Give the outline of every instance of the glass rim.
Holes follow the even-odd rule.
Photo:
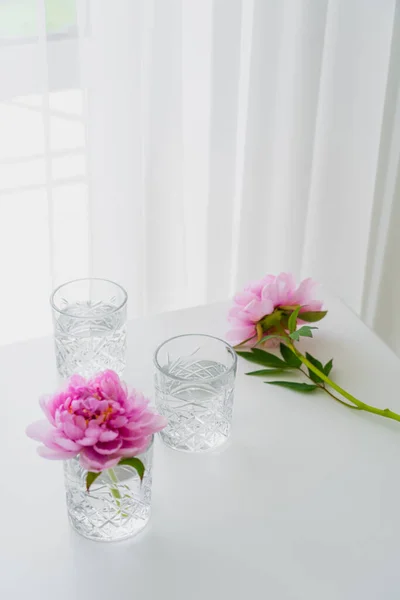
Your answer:
[[[72,315],[65,310],[58,308],[54,302],[54,298],[57,292],[68,285],[84,281],[88,282],[95,281],[99,281],[111,284],[121,290],[123,295],[123,299],[120,304],[107,313],[108,315],[113,314],[118,311],[122,309],[126,304],[128,299],[128,294],[124,287],[118,283],[109,279],[93,277],[86,277],[82,278],[79,278],[68,281],[61,284],[54,289],[50,296],[50,304],[52,309],[60,314],[72,317],[75,319],[87,319],[87,316],[79,315]]]
[[[177,381],[188,382],[188,379],[183,378],[172,374],[168,372],[159,364],[157,356],[162,347],[171,342],[177,339],[189,337],[201,337],[206,338],[220,342],[230,351],[233,360],[231,365],[225,372],[218,375],[202,379],[203,382],[208,382],[220,379],[220,378],[225,376],[236,370],[237,362],[237,355],[233,347],[227,342],[221,338],[207,334],[195,333],[190,333],[186,334],[183,334],[171,337],[159,344],[154,353],[153,360],[156,369],[168,377]]]

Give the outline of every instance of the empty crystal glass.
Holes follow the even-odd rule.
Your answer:
[[[237,362],[237,357],[232,347],[222,340],[206,335],[190,334],[180,336],[167,340],[156,350],[154,360],[156,369],[155,374],[156,404],[158,411],[168,419],[168,425],[160,434],[165,444],[175,449],[192,452],[201,452],[213,449],[224,443],[230,434],[233,405],[234,386]]]
[[[68,377],[75,373],[88,377],[101,370],[111,369],[121,375],[125,366],[126,342],[127,292],[118,284],[104,279],[88,278],[76,280],[63,284],[54,291],[51,297],[51,304],[53,312],[54,331],[57,367],[61,377]]]
[[[86,489],[86,471],[81,467],[78,458],[74,458],[64,461],[64,473],[67,507],[70,522],[74,529],[83,536],[94,540],[105,541],[115,541],[124,539],[135,535],[143,529],[149,521],[151,508],[152,463],[153,450],[153,440],[146,451],[137,457],[144,463],[145,471],[142,483],[138,474],[132,467],[124,465],[103,471],[92,484],[88,493]]]

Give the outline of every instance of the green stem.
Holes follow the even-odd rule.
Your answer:
[[[114,484],[118,485],[118,479],[113,468],[109,468],[108,471],[107,470],[110,479]]]
[[[291,349],[298,357],[305,366],[323,380],[328,385],[333,389],[355,405],[358,409],[373,413],[383,417],[389,418],[400,422],[400,415],[387,408],[385,409],[380,409],[367,404],[359,400],[342,388],[311,363],[308,359],[297,350],[290,339],[289,345]],[[327,392],[326,388],[324,388]]]
[[[109,477],[111,481],[114,485],[110,487],[112,494],[116,500],[118,506],[120,506],[120,504],[119,500],[121,497],[118,487],[118,483],[119,483],[118,479],[113,468],[109,468],[107,471]]]
[[[308,378],[320,389],[324,391],[329,395],[336,401],[345,406],[351,409],[357,410],[361,410],[356,406],[350,405],[343,401],[332,393],[329,389],[326,388],[324,384],[317,383],[312,380],[308,373],[299,367],[298,366],[298,370],[304,375]]]
[[[129,515],[123,512],[121,512],[121,495],[118,487],[119,481],[117,477],[113,468],[109,468],[107,471],[109,478],[113,485],[109,488],[114,498],[119,509],[119,513],[120,513],[122,517],[128,517]]]

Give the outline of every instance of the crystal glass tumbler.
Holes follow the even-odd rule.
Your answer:
[[[189,334],[170,339],[159,346],[154,355],[155,371],[156,405],[159,412],[167,418],[169,424],[160,434],[165,444],[177,450],[192,452],[201,452],[211,450],[223,444],[230,434],[233,405],[234,386],[237,362],[236,354],[231,346],[222,340],[207,335]]]
[[[87,278],[76,280],[63,284],[54,291],[51,297],[51,304],[53,311],[54,332],[57,368],[61,376],[66,378],[76,373],[88,377],[99,371],[111,369],[121,375],[125,366],[126,344],[127,294],[119,284],[103,279]]]
[[[104,471],[92,484],[88,493],[86,489],[86,478],[87,472],[80,466],[79,458],[74,458],[64,461],[64,474],[67,506],[70,523],[77,532],[87,538],[100,541],[115,541],[124,539],[135,535],[143,529],[149,521],[151,508],[152,463],[153,448],[153,440],[147,450],[137,457],[144,463],[145,471],[142,483],[138,474],[132,467],[125,465],[118,466]]]

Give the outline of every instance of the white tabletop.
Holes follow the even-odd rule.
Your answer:
[[[322,394],[304,395],[264,385],[261,380],[244,376],[249,364],[239,359],[233,430],[230,442],[216,454],[190,455],[169,450],[157,440],[153,484],[153,513],[150,525],[140,537],[126,542],[107,544],[86,541],[69,528],[66,513],[61,464],[37,457],[34,442],[23,435],[26,424],[42,416],[36,398],[56,385],[52,339],[46,338],[1,348],[0,357],[1,423],[1,490],[0,597],[9,600],[107,600],[118,598],[149,600],[245,599],[298,600],[397,600],[400,596],[400,424],[349,410]],[[339,300],[328,301],[329,312],[314,340],[306,340],[306,346],[323,359],[335,358],[333,374],[342,385],[367,402],[400,411],[399,380],[400,362]],[[152,395],[152,353],[157,343],[174,334],[196,332],[224,335],[227,306],[222,304],[171,313],[130,323],[127,380]]]

